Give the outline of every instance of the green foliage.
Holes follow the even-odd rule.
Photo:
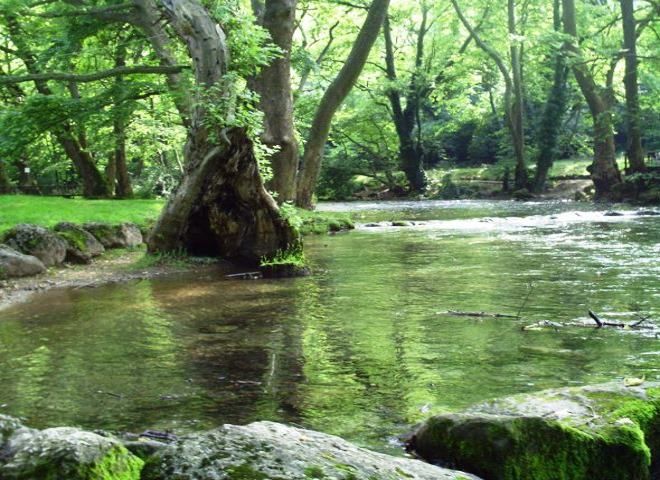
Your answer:
[[[302,243],[299,242],[285,250],[278,250],[272,257],[262,257],[260,263],[260,267],[277,266],[285,266],[306,267],[306,261],[303,250]]]

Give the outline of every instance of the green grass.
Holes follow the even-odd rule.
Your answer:
[[[51,227],[60,222],[70,222],[78,224],[95,221],[109,223],[132,222],[142,226],[156,220],[164,204],[164,200],[90,200],[79,198],[70,199],[59,197],[47,197],[20,195],[1,195],[0,200],[0,234],[20,223],[28,223]],[[290,207],[289,215],[297,216],[300,221],[299,228],[302,234],[324,234],[330,231],[351,229],[355,227],[348,214],[308,211]]]
[[[16,195],[2,195],[0,199],[0,233],[5,231],[20,223],[28,223],[51,227],[60,222],[66,221],[79,224],[94,221],[111,223],[132,222],[139,225],[143,225],[156,220],[164,204],[164,200],[88,200],[80,198],[69,199],[58,197],[47,197]]]

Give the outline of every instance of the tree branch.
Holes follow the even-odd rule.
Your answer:
[[[0,77],[0,84],[11,84],[22,83],[32,81],[46,81],[50,80],[65,81],[83,83],[97,81],[105,78],[133,74],[164,74],[179,73],[183,70],[191,67],[183,65],[175,65],[173,66],[143,66],[119,67],[103,71],[86,74],[74,74],[59,72],[40,73],[20,76],[7,76]]]

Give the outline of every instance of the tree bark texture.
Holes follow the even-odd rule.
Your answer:
[[[568,47],[578,61],[574,61],[571,67],[577,82],[589,107],[593,120],[594,159],[590,169],[591,177],[595,187],[595,200],[616,200],[619,196],[618,187],[622,181],[620,172],[616,163],[616,157],[611,110],[605,94],[601,93],[591,73],[580,59],[580,50],[576,43],[577,39],[577,30],[574,0],[562,0],[562,14],[565,33],[573,37],[573,42],[569,43]]]
[[[297,0],[266,0],[264,6],[252,4],[258,21],[270,34],[273,41],[282,51],[282,55],[263,68],[253,82],[256,90],[260,95],[260,108],[264,114],[264,131],[262,140],[265,145],[278,151],[270,157],[273,171],[273,178],[269,188],[277,194],[278,203],[295,200],[297,170],[298,166],[298,147],[295,136],[293,117],[293,101],[291,81],[291,53],[293,34],[296,27],[295,17]]]
[[[637,37],[633,0],[620,0],[624,37],[625,72],[624,79],[626,106],[627,142],[627,151],[631,172],[636,173],[645,171],[644,155],[642,147],[641,137],[640,114],[637,65],[638,64],[636,47]]]
[[[312,201],[314,190],[319,174],[323,152],[330,130],[332,118],[345,99],[356,82],[366,62],[372,47],[378,36],[389,6],[389,0],[372,0],[365,20],[355,41],[344,65],[324,94],[315,114],[305,146],[305,150],[297,182],[297,205],[304,208],[312,208]]]
[[[532,187],[535,193],[541,193],[545,187],[549,170],[552,166],[555,158],[562,117],[566,107],[567,97],[567,85],[568,69],[563,51],[557,51],[554,55],[554,66],[553,83],[545,104],[538,133],[538,154],[536,162],[537,167]],[[561,32],[561,13],[560,0],[553,0],[553,6],[554,28],[556,32]]]
[[[195,102],[185,152],[186,170],[181,184],[164,209],[148,240],[149,252],[160,252],[184,250],[194,254],[210,255],[256,263],[261,257],[274,255],[278,250],[286,250],[298,241],[296,233],[280,214],[276,204],[263,186],[251,141],[242,129],[223,129],[222,125],[211,125],[208,118],[207,103],[214,100],[213,95],[227,95],[222,85],[228,62],[225,35],[198,0],[161,0],[162,9],[177,35],[186,45],[193,63],[197,88],[209,94]]]

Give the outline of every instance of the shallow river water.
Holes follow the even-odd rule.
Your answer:
[[[336,434],[381,451],[396,451],[394,438],[431,413],[456,409],[491,397],[568,385],[581,385],[632,376],[660,379],[660,338],[645,332],[571,327],[553,331],[522,331],[520,327],[543,320],[562,322],[585,319],[588,308],[611,320],[635,320],[636,311],[660,322],[660,218],[618,209],[622,216],[608,216],[588,204],[463,201],[323,204],[321,210],[352,211],[360,223],[400,219],[416,221],[415,227],[362,227],[350,233],[306,238],[306,252],[316,274],[301,279],[240,281],[199,274],[90,289],[55,291],[33,297],[30,302],[0,311],[0,413],[23,417],[30,426],[79,425],[89,428],[136,431],[149,428],[180,433],[209,428],[222,423],[245,423],[266,418]],[[522,309],[520,320],[447,316],[447,310],[481,311],[514,314]]]

